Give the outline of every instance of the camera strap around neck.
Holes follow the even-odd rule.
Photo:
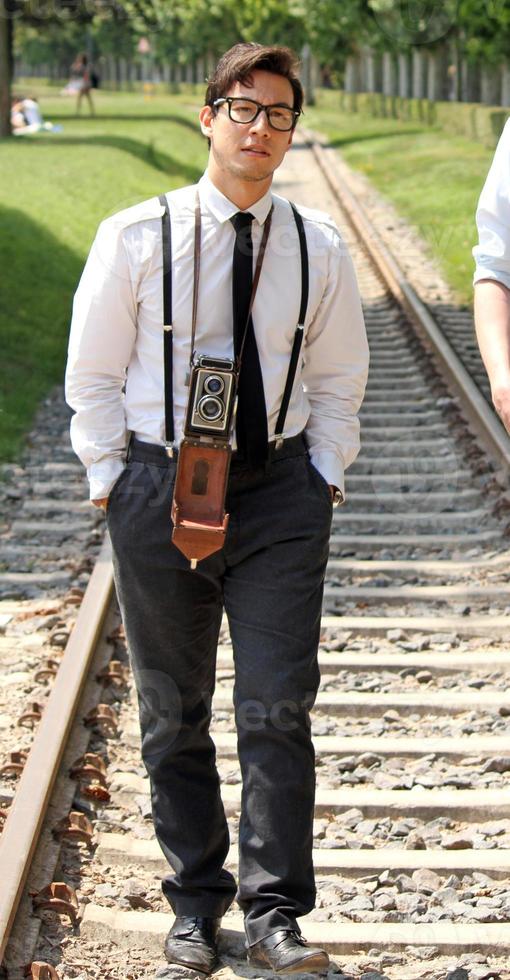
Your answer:
[[[190,368],[193,363],[195,352],[195,340],[197,316],[199,282],[200,276],[201,240],[201,214],[199,194],[197,190],[195,205],[195,226],[194,249],[194,279],[192,309],[192,328],[191,337]],[[258,251],[248,311],[239,352],[236,362],[236,371],[239,376],[245,343],[250,319],[258,286],[267,243],[271,227],[274,205],[272,205],[264,223],[262,237]]]
[[[164,209],[162,218],[163,280],[165,424],[165,449],[169,456],[173,456],[174,430],[173,407],[173,331],[172,308],[172,261],[170,212],[166,195],[160,195],[159,200]],[[301,296],[300,309],[282,401],[275,429],[276,447],[282,442],[285,421],[296,374],[299,356],[303,340],[305,320],[308,302],[309,284],[308,253],[303,221],[295,205],[290,202],[299,237],[301,262]],[[194,240],[194,278],[192,308],[192,322],[190,366],[193,362],[196,330],[201,250],[201,215],[199,195],[197,190],[195,205]],[[274,205],[273,204],[264,223],[263,233],[257,257],[247,318],[236,366],[239,373],[249,323],[258,286],[265,252],[271,226]]]

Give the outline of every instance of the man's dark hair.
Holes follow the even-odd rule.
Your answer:
[[[268,71],[288,79],[292,87],[294,99],[293,104],[294,110],[301,112],[304,98],[303,90],[298,74],[299,61],[296,55],[290,48],[282,46],[267,46],[251,42],[237,44],[231,48],[222,56],[208,82],[204,104],[211,106],[216,99],[224,97],[235,82],[250,82],[252,72],[256,70]]]

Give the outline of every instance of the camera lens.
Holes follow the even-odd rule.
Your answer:
[[[223,391],[224,387],[224,383],[221,377],[214,375],[210,375],[204,382],[204,390],[210,394],[217,395]]]
[[[214,396],[205,396],[198,401],[197,409],[198,413],[205,422],[213,422],[218,420],[224,415],[224,406],[222,401],[218,398]]]

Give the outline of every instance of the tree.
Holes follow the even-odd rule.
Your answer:
[[[306,7],[306,23],[310,43],[314,53],[322,65],[327,67],[337,79],[343,73],[347,58],[361,49],[364,45],[369,43],[372,37],[373,23],[366,0],[308,0]]]
[[[10,117],[11,89],[11,66],[10,37],[11,33],[9,20],[4,11],[0,7],[0,137],[7,137],[11,134]]]

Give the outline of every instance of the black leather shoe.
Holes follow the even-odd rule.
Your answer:
[[[220,927],[221,918],[185,916],[177,916],[169,932],[165,942],[165,955],[169,963],[185,966],[205,974],[211,973],[218,961],[217,939]]]
[[[323,950],[310,947],[301,935],[296,930],[281,930],[248,947],[248,962],[253,965],[273,970],[274,973],[305,973],[326,972],[329,965],[329,958],[327,953]]]

